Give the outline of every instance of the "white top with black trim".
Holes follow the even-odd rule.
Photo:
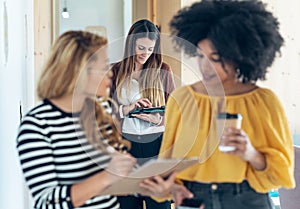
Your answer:
[[[17,140],[17,148],[22,169],[25,177],[26,183],[29,188],[34,200],[34,208],[39,209],[69,209],[74,208],[70,198],[70,189],[72,185],[89,177],[106,168],[111,157],[99,151],[95,151],[87,141],[80,127],[79,120],[80,113],[71,114],[61,110],[46,99],[30,111],[23,119],[19,128],[19,132]],[[114,209],[119,207],[116,197],[108,195],[104,196],[97,196],[87,201],[79,208],[90,209]]]

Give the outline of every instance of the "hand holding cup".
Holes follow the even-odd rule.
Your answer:
[[[234,114],[226,113],[222,112],[224,113],[218,113],[216,120],[217,134],[217,135],[220,140],[219,150],[223,152],[235,151],[233,150],[237,149],[233,146],[228,146],[222,145],[221,137],[223,133],[223,131],[227,128],[232,128],[241,129],[242,119],[242,115],[240,114]]]

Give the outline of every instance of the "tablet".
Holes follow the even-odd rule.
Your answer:
[[[130,112],[129,113],[129,117],[131,118],[135,117],[131,115],[134,114],[144,114],[159,113],[161,115],[163,115],[165,112],[165,106],[161,106],[159,107],[142,108],[138,108]]]
[[[117,195],[132,194],[141,193],[145,190],[138,185],[145,179],[158,175],[166,178],[174,171],[178,172],[183,170],[190,166],[196,164],[200,160],[197,158],[172,158],[170,159],[154,159],[150,160],[134,171],[127,176],[121,179],[110,186],[100,193],[102,195],[110,194],[113,195]]]

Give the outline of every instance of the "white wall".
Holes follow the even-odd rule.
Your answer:
[[[86,26],[91,25],[99,25],[107,27],[108,40],[112,41],[123,36],[124,35],[123,16],[123,0],[71,0],[67,0],[67,8],[70,14],[70,19],[63,19],[60,14],[60,34],[68,30],[75,29],[85,29]],[[64,0],[60,0],[60,11],[62,11],[64,4]]]
[[[127,33],[131,24],[132,18],[130,18],[129,13],[131,13],[132,0],[75,0],[67,0],[67,8],[70,14],[70,19],[65,19],[59,14],[59,34],[69,30],[84,30],[86,26],[105,26],[106,28],[108,41],[110,45],[108,53],[110,60],[114,62],[122,58],[123,50],[123,38]],[[64,0],[60,0],[60,11],[62,11],[64,4]]]
[[[124,5],[123,6],[124,15],[123,18],[124,31],[124,35],[127,35],[132,24],[132,0],[123,0]]]
[[[263,82],[262,85],[272,88],[279,97],[284,106],[289,122],[292,134],[300,134],[300,122],[299,118],[300,114],[300,87],[299,83],[300,79],[300,30],[298,26],[300,18],[299,7],[300,9],[300,2],[291,0],[284,1],[278,0],[264,0],[267,4],[269,9],[277,16],[280,23],[280,29],[285,41],[285,45],[282,49],[282,56],[277,59],[274,64],[269,70],[267,81]]]
[[[30,83],[33,79],[33,2],[29,0],[0,0],[0,18],[1,22],[0,27],[0,96],[1,100],[0,105],[0,165],[1,169],[0,176],[0,208],[19,209],[27,208],[26,205],[28,200],[26,196],[23,192],[24,188],[23,180],[15,146],[16,146],[16,139],[17,129],[20,121],[19,106],[21,101],[25,112],[33,103],[33,87]],[[4,35],[6,32],[8,36],[8,58],[6,64],[5,57],[5,40]],[[6,3],[7,11],[7,32],[3,23],[5,21],[4,12],[4,2]]]

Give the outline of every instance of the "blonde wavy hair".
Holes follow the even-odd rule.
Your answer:
[[[47,99],[57,98],[69,94],[73,94],[77,80],[81,72],[84,68],[88,62],[90,58],[94,55],[96,51],[107,44],[107,40],[104,38],[92,33],[81,31],[68,31],[60,36],[53,45],[50,56],[41,74],[37,87],[37,93],[40,99],[49,98]]]
[[[61,35],[54,44],[49,58],[40,76],[37,88],[37,92],[40,99],[52,99],[61,97],[67,95],[75,94],[74,93],[79,76],[86,68],[87,64],[97,58],[95,54],[99,49],[107,45],[107,39],[92,33],[84,31],[68,31]],[[108,114],[95,98],[86,98],[80,115],[80,122],[82,127],[85,132],[87,140],[95,147],[103,150],[108,145],[113,145],[116,149],[125,150],[126,146],[123,142],[118,130],[118,126],[109,113]],[[102,127],[105,126],[110,126],[112,130],[108,135]]]
[[[111,146],[116,150],[122,152],[126,152],[130,149],[131,145],[129,141],[123,139],[120,133],[120,125],[117,120],[114,119],[111,114],[107,113],[99,102],[95,102],[95,99],[91,98],[86,98],[83,107],[82,111],[80,115],[80,121],[82,126],[85,131],[86,136],[89,140],[89,141],[95,148],[100,149],[104,151],[108,151],[107,149],[107,145]],[[112,104],[116,103],[112,99],[108,98],[103,98],[103,100],[107,100]],[[99,143],[99,138],[100,138],[103,143]]]

